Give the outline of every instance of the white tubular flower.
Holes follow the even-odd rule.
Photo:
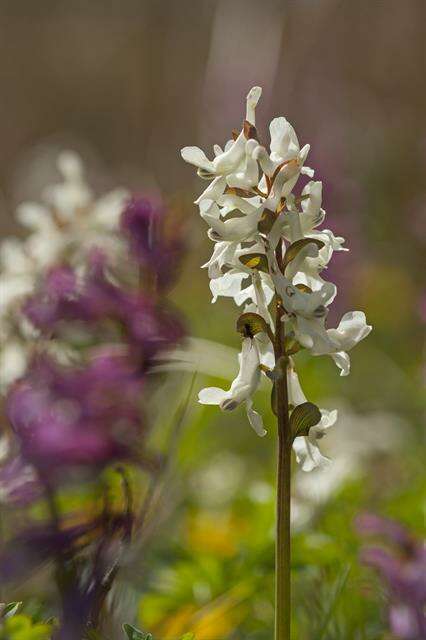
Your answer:
[[[337,419],[337,410],[332,410],[320,409],[321,415],[321,421],[316,425],[310,428],[307,436],[300,436],[295,438],[293,445],[297,461],[300,464],[303,471],[310,471],[317,467],[323,467],[329,464],[330,460],[322,454],[317,443],[326,435],[328,429],[336,423]],[[289,399],[290,405],[297,406],[306,402],[306,397],[302,389],[296,372],[292,366],[287,370],[287,376]]]
[[[243,127],[224,147],[214,146],[215,157],[211,160],[197,147],[185,147],[182,151],[183,159],[197,167],[200,176],[213,181],[196,201],[201,216],[209,226],[208,235],[215,244],[212,256],[206,264],[214,303],[220,295],[233,298],[237,306],[245,305],[237,323],[238,331],[245,337],[239,375],[228,392],[218,389],[202,390],[199,402],[219,405],[226,411],[245,401],[250,415],[252,394],[259,381],[258,364],[276,386],[285,361],[303,347],[313,355],[330,355],[344,376],[349,373],[350,363],[348,352],[372,330],[362,312],[356,311],[345,314],[337,328],[327,328],[326,321],[329,308],[337,293],[337,286],[323,278],[335,251],[347,251],[344,239],[328,229],[319,229],[327,215],[322,206],[322,182],[311,180],[297,194],[294,190],[301,173],[313,177],[313,170],[304,166],[310,148],[308,143],[301,147],[292,125],[283,117],[274,118],[270,125],[270,150],[259,142],[255,125],[255,110],[262,91],[255,86],[248,94],[246,102],[246,117]],[[293,406],[307,403],[293,418],[292,434],[304,433],[308,435],[296,436],[294,446],[297,458],[305,471],[326,463],[326,458],[320,453],[317,442],[336,420],[336,411],[321,410],[321,421],[315,425],[313,421],[319,417],[318,409],[307,402],[301,389],[292,362],[288,380],[290,401]],[[276,322],[284,323],[283,332],[285,339],[283,346],[276,345]],[[274,345],[279,355],[281,362],[275,363]],[[248,343],[253,346],[250,352],[246,351]],[[275,313],[270,313],[273,300]]]
[[[247,278],[247,274],[238,270],[231,270],[220,276],[220,277],[210,280],[210,288],[212,295],[212,303],[216,302],[218,297],[231,297],[235,299],[241,292],[242,281]]]
[[[366,318],[364,313],[359,311],[345,313],[336,329],[325,329],[325,318],[311,319],[297,317],[294,325],[295,335],[299,342],[308,348],[313,355],[330,355],[341,371],[340,375],[345,376],[349,374],[350,370],[350,359],[347,352],[350,350],[371,332],[372,327],[366,323]]]
[[[303,188],[301,196],[301,205],[300,222],[303,235],[310,232],[322,223],[325,217],[325,211],[321,208],[322,202],[322,183],[319,181],[311,181]],[[296,240],[297,238],[292,239]]]
[[[226,186],[226,177],[220,176],[214,179],[209,185],[206,190],[193,202],[198,205],[204,200],[217,201],[223,194],[225,190]]]
[[[213,279],[221,277],[223,274],[222,269],[227,265],[233,262],[237,248],[241,245],[237,242],[222,241],[215,243],[213,253],[211,257],[201,268],[208,268],[208,276]]]
[[[252,277],[252,283],[238,292],[234,298],[237,305],[239,306],[250,299],[255,304],[257,313],[268,321],[269,315],[267,309],[274,295],[274,290],[270,285],[268,280],[266,274],[259,275],[257,278],[255,273]]]
[[[253,158],[253,153],[257,145],[256,140],[251,139],[246,142],[245,151],[245,158],[241,169],[232,174],[229,175],[227,181],[228,186],[232,188],[249,189],[258,185],[259,177],[259,171],[257,161]]]
[[[246,171],[254,175],[255,166],[251,162],[252,149],[249,147],[246,153],[247,139],[243,129],[236,139],[228,142],[225,146],[224,152],[219,146],[215,146],[215,159],[209,160],[203,151],[197,147],[186,147],[181,150],[182,158],[187,162],[197,167],[199,175],[208,179],[220,176],[227,176],[238,172],[244,175]],[[249,93],[246,100],[246,121],[253,126],[255,125],[255,109],[258,101],[261,95],[261,89],[258,87],[253,87]],[[247,183],[249,184],[253,183],[253,178]]]
[[[228,391],[215,387],[206,388],[200,391],[198,399],[201,404],[214,405],[218,405],[222,411],[231,411],[245,402],[247,415],[250,424],[259,436],[264,436],[266,432],[263,425],[262,417],[253,408],[253,404],[252,397],[258,388],[260,381],[261,374],[260,365],[260,357],[256,339],[244,338],[242,345],[242,350],[238,357],[239,361],[239,372]]]
[[[309,152],[310,145],[306,144],[301,150],[300,148],[299,141],[293,128],[284,117],[274,118],[270,125],[271,144],[270,146],[271,152],[269,155],[265,148],[259,145],[254,152],[253,156],[259,163],[266,176],[272,177],[274,173],[279,167],[285,163],[292,168],[292,175],[288,175],[288,181],[286,182],[284,196],[289,195],[298,179],[300,172],[313,177],[313,170],[304,166],[305,161]]]
[[[209,213],[201,212],[202,217],[210,227],[211,231],[210,235],[212,239],[220,241],[245,241],[256,237],[258,230],[258,224],[264,208],[260,208],[245,216],[234,218],[224,221],[212,214],[210,208]],[[206,203],[210,201],[202,201]]]

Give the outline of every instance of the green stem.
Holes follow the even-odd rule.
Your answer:
[[[285,330],[282,320],[284,311],[280,303],[278,301],[276,316],[275,347],[275,355],[277,367],[282,373],[276,381],[277,416],[278,432],[277,494],[276,549],[275,572],[276,587],[275,620],[275,640],[290,640],[291,614],[291,590],[290,571],[291,561],[290,528],[291,476],[291,461],[292,441],[289,420],[289,411],[287,377],[287,358],[284,345]],[[278,263],[281,263],[281,251],[277,252]]]
[[[290,504],[291,490],[290,479],[291,447],[288,446],[285,425],[285,420],[278,418],[278,459],[277,482],[277,512],[276,535],[276,613],[275,640],[290,640],[291,607],[290,598],[291,593],[290,574],[291,552],[290,545]]]

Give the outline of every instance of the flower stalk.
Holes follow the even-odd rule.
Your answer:
[[[214,244],[213,254],[206,264],[214,304],[219,296],[231,297],[243,310],[235,325],[243,340],[238,358],[239,371],[228,390],[209,386],[199,392],[199,403],[218,406],[225,413],[244,405],[250,426],[261,438],[267,434],[262,417],[254,408],[253,398],[264,374],[272,383],[272,409],[277,417],[278,430],[275,640],[290,640],[291,615],[290,552],[291,449],[304,472],[329,465],[329,459],[321,453],[318,443],[337,420],[337,411],[318,408],[305,397],[296,372],[295,356],[303,348],[313,356],[330,355],[342,374],[349,375],[350,366],[349,351],[371,331],[362,311],[346,312],[336,329],[327,326],[328,308],[336,296],[337,286],[321,277],[335,251],[346,251],[343,239],[327,229],[317,230],[327,216],[322,206],[322,182],[309,180],[299,192],[294,192],[300,176],[314,177],[314,170],[305,165],[310,145],[301,147],[294,129],[284,117],[274,118],[270,124],[270,146],[268,150],[256,128],[255,110],[261,95],[261,87],[252,87],[246,98],[246,118],[239,133],[235,132],[223,147],[214,144],[214,158],[210,159],[199,147],[185,147],[181,152],[183,159],[197,168],[198,175],[210,183],[196,201],[201,216],[209,228],[207,234]]]
[[[276,382],[278,451],[277,469],[276,518],[275,595],[275,640],[290,640],[291,612],[291,581],[290,577],[291,557],[290,530],[291,482],[291,457],[292,441],[289,418],[289,409],[287,379],[287,365],[288,359],[285,349],[285,325],[283,321],[284,310],[281,301],[277,298],[276,305],[275,340],[274,345],[275,361],[280,363],[280,373]],[[280,243],[276,251],[277,264],[282,265],[282,247]]]

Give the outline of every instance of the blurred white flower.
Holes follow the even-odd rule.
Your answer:
[[[65,261],[77,268],[84,264],[88,251],[95,246],[112,255],[118,255],[123,247],[117,233],[121,213],[129,194],[123,189],[116,189],[97,199],[86,182],[81,158],[74,151],[63,151],[58,158],[58,169],[62,177],[60,182],[46,188],[42,195],[42,203],[28,202],[21,204],[17,209],[16,218],[29,232],[25,239],[7,238],[0,245],[0,336],[1,340],[0,359],[1,370],[0,389],[4,392],[11,383],[24,372],[29,350],[29,339],[36,334],[27,321],[20,313],[20,306],[24,297],[33,291],[39,279],[48,268]]]

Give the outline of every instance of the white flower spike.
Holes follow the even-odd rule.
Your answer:
[[[318,443],[337,419],[336,411],[312,409],[301,389],[294,367],[293,354],[303,347],[315,356],[329,354],[344,375],[348,375],[350,367],[348,352],[372,330],[361,311],[346,312],[337,328],[327,328],[328,309],[337,294],[337,286],[323,278],[334,251],[347,251],[343,238],[334,235],[331,230],[318,228],[324,221],[326,213],[322,207],[322,182],[310,180],[299,193],[293,193],[301,173],[313,177],[313,170],[304,166],[310,147],[309,143],[301,147],[294,129],[285,117],[274,118],[270,125],[270,150],[259,141],[256,126],[256,109],[262,90],[254,86],[247,95],[245,119],[242,128],[222,147],[214,145],[215,156],[211,161],[199,147],[185,147],[182,151],[183,159],[197,167],[199,176],[212,181],[196,201],[201,215],[209,227],[208,234],[215,244],[213,254],[204,266],[207,270],[214,302],[221,296],[232,297],[238,306],[244,304],[244,312],[238,322],[243,338],[239,373],[228,391],[216,388],[203,389],[198,400],[203,404],[217,404],[224,412],[245,404],[250,423],[259,435],[264,435],[262,418],[252,409],[252,397],[258,387],[262,371],[276,384],[279,374],[275,361],[277,322],[283,323],[283,332],[295,349],[289,352],[287,380],[290,410],[303,405],[298,411],[302,426],[294,434],[294,448],[297,459],[305,471],[329,463],[319,450]],[[274,323],[271,306],[275,299],[277,318]],[[301,418],[306,408],[306,427]]]

